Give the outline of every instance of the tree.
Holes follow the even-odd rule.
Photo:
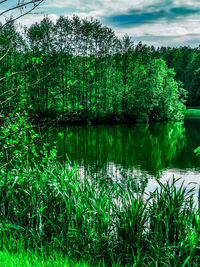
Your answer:
[[[192,89],[191,87],[192,85],[192,81],[194,77],[194,71],[198,68],[199,64],[197,54],[198,56],[198,51],[199,50],[188,47],[183,46],[185,47],[173,48],[167,48],[161,47],[163,48],[158,49],[158,51],[154,53],[154,57],[158,58],[162,57],[166,62],[169,68],[173,68],[175,72],[175,79],[176,81],[180,81],[182,82],[184,87],[188,92],[188,99],[186,104],[189,105],[194,105]]]
[[[28,167],[28,152],[31,144],[30,139],[32,133],[31,130],[32,127],[28,121],[27,113],[22,111],[20,105],[16,102],[18,90],[24,87],[24,79],[20,75],[26,72],[18,70],[21,68],[15,69],[23,56],[22,50],[17,47],[21,44],[22,39],[19,33],[17,33],[14,24],[16,20],[30,13],[38,7],[45,0],[14,0],[9,8],[7,6],[11,1],[3,0],[0,3],[0,18],[6,18],[5,23],[0,23],[0,39],[1,53],[3,53],[0,58],[1,63],[1,71],[0,104],[1,110],[0,115],[1,123],[0,127],[1,129],[0,142],[2,145],[2,150],[0,150],[0,171],[3,171],[7,180],[8,164],[15,159],[19,160],[20,156],[22,158],[27,154],[27,169]],[[9,110],[11,102],[15,97],[15,105]],[[8,105],[7,109],[2,111],[3,106],[6,102]],[[20,93],[20,101],[22,101],[24,96],[23,92]],[[7,71],[5,72],[4,66],[7,66]],[[5,164],[2,163],[6,160]]]
[[[167,120],[178,119],[182,118],[182,114],[184,107],[184,101],[183,97],[180,102],[180,89],[183,95],[184,90],[179,88],[179,85],[174,79],[175,74],[173,70],[168,68],[164,60],[162,59],[153,59],[145,65],[139,63],[135,68],[133,72],[133,83],[131,95],[132,99],[132,111],[136,119],[144,121],[155,120]]]
[[[200,68],[198,68],[198,69],[194,71],[193,75],[193,79],[191,83],[191,88],[190,97],[192,101],[192,104],[196,106],[200,105]]]
[[[25,86],[23,94],[15,94],[14,90],[10,90],[12,106],[15,106],[17,96],[17,103],[23,103],[24,109],[32,116],[52,116],[56,118],[68,119],[72,121],[76,118],[87,121],[102,120],[107,117],[119,120],[126,117],[145,121],[175,118],[176,106],[178,118],[180,114],[179,103],[183,104],[184,92],[181,88],[180,83],[174,82],[174,72],[168,69],[164,61],[159,58],[159,52],[152,60],[155,50],[139,43],[136,47],[127,35],[123,39],[119,40],[111,29],[92,19],[82,19],[75,16],[71,18],[60,17],[55,24],[47,17],[25,30],[24,43],[15,37],[20,35],[13,26],[13,22],[3,28],[2,32],[6,30],[5,36],[13,36],[9,42],[15,49],[11,55],[7,64],[2,64],[3,72],[11,64],[14,72],[20,68],[27,73],[25,79]],[[19,77],[12,77],[12,83],[3,84],[3,98],[9,87],[17,88],[23,78],[20,73]],[[170,96],[171,92],[175,104],[170,104]],[[169,115],[169,104],[174,113]],[[5,43],[6,37],[1,39]]]

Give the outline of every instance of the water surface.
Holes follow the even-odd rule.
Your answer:
[[[147,186],[148,190],[152,190],[156,186],[155,177],[165,180],[173,177],[173,174],[177,178],[182,177],[186,183],[195,182],[199,185],[200,179],[200,158],[195,155],[193,151],[196,147],[200,146],[200,118],[188,118],[181,122],[160,122],[149,124],[122,125],[112,126],[105,125],[93,126],[70,126],[51,128],[46,132],[45,139],[51,147],[55,146],[59,161],[66,161],[68,156],[72,163],[79,166],[79,174],[88,176],[93,179],[100,177],[111,183],[117,180],[122,182],[129,177],[135,179],[142,186]]]

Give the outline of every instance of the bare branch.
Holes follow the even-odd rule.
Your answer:
[[[14,96],[16,96],[17,93],[20,88],[22,88],[20,85],[18,88],[17,86],[15,93],[13,95],[2,102],[0,103],[1,105],[5,103],[5,102],[9,102]]]
[[[8,12],[15,11],[13,10],[19,9],[21,12],[21,14],[18,16],[14,18],[12,18],[10,19],[1,26],[0,25],[0,30],[2,29],[8,24],[15,21],[15,20],[19,19],[24,16],[31,13],[34,10],[43,2],[46,0],[31,0],[31,1],[20,3],[22,4],[17,4],[13,7],[8,9],[1,12],[0,15],[1,16]],[[25,7],[29,6],[32,5],[34,6],[25,12],[23,13],[22,14],[22,9]],[[7,1],[5,0],[3,1],[1,1],[0,4],[3,2]]]
[[[45,76],[41,78],[35,82],[31,84],[27,84],[22,86],[19,86],[15,88],[13,88],[9,90],[8,90],[0,95],[0,97],[9,92],[15,91],[15,93],[10,97],[2,102],[0,102],[0,105],[4,104],[6,102],[10,101],[10,99],[11,99],[15,96],[19,89],[21,89],[25,87],[32,86],[45,79],[52,74],[50,73]],[[22,72],[20,73],[24,73],[26,72]],[[27,70],[26,73],[28,72]]]
[[[1,78],[0,77],[0,81],[4,80],[4,79],[8,78],[17,74],[28,73],[28,71],[18,71],[20,72],[15,72],[7,76],[5,76]]]
[[[7,55],[10,49],[10,47],[9,47],[6,52],[0,59],[0,61]]]
[[[31,4],[34,4],[34,6],[38,5],[38,1],[39,3],[39,4],[45,0],[30,0],[32,1],[22,3],[8,9],[1,12],[0,15],[1,16],[8,12],[12,11],[16,9],[20,9]]]
[[[0,2],[0,4],[2,4],[8,0],[4,0]]]

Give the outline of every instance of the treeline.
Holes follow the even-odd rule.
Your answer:
[[[17,108],[25,109],[31,116],[59,118],[65,120],[83,120],[87,121],[112,120],[118,121],[126,119],[134,121],[145,121],[175,119],[182,119],[187,93],[183,88],[188,89],[188,105],[200,105],[200,92],[198,88],[198,77],[200,72],[198,68],[199,50],[186,47],[177,49],[171,48],[160,48],[148,47],[140,43],[135,45],[127,35],[120,40],[111,29],[96,20],[80,19],[77,15],[71,18],[60,17],[54,24],[47,16],[39,23],[35,23],[29,28],[25,27],[17,31],[15,24],[9,24],[0,32],[0,56],[2,57],[0,67],[1,76],[0,95],[1,112],[10,112]]]
[[[173,68],[176,74],[175,79],[182,82],[184,87],[188,93],[187,106],[200,106],[200,45],[196,48],[192,49],[191,47],[187,46],[176,48],[167,47],[162,47],[156,50],[153,48],[154,52],[153,55],[158,58],[161,57],[165,60],[169,68]]]

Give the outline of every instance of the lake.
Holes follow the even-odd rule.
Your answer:
[[[81,176],[86,175],[93,180],[99,177],[110,184],[116,181],[123,182],[129,177],[135,179],[137,186],[144,187],[148,190],[153,190],[157,185],[155,178],[159,178],[164,181],[173,177],[178,178],[182,178],[186,184],[193,182],[197,183],[194,187],[198,188],[200,180],[200,157],[197,157],[193,151],[196,147],[200,146],[200,118],[188,118],[181,122],[158,122],[150,124],[118,125],[111,126],[107,125],[89,126],[68,126],[51,128],[45,132],[44,137],[45,142],[47,142],[51,148],[55,147],[59,161],[62,162],[70,159],[71,163],[78,166],[78,171]]]

